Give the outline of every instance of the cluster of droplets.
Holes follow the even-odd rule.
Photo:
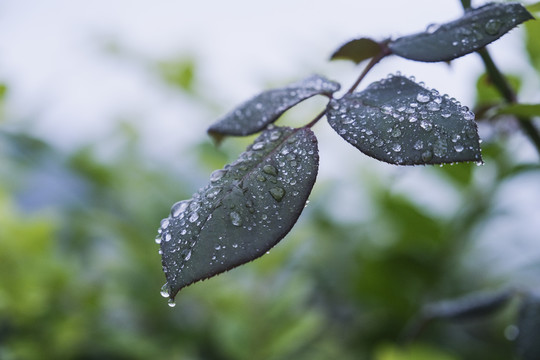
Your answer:
[[[245,102],[229,113],[209,128],[209,131],[229,135],[246,135],[254,133],[264,128],[273,122],[284,112],[293,106],[306,99],[316,95],[329,95],[339,90],[340,85],[319,75],[314,75],[301,81],[293,83],[283,88],[269,90],[262,93]]]
[[[476,9],[475,12],[465,15],[464,19],[458,20],[456,22],[455,28],[452,33],[454,36],[451,46],[455,47],[457,52],[460,52],[460,48],[464,48],[468,49],[472,47],[476,48],[485,45],[486,41],[493,41],[511,29],[519,23],[518,19],[514,16],[514,12],[520,10],[512,6],[493,3],[482,8]],[[448,27],[453,27],[451,22]]]
[[[349,142],[368,154],[384,161],[397,164],[414,164],[447,162],[446,157],[459,160],[461,153],[469,151],[468,156],[475,151],[475,142],[478,138],[474,121],[474,114],[466,107],[461,105],[457,100],[446,95],[440,95],[437,90],[426,88],[424,83],[415,83],[414,77],[407,78],[398,73],[371,85],[363,92],[350,94],[341,99],[333,100],[329,103],[328,118],[333,128]],[[396,95],[389,99],[389,92]],[[388,100],[381,104],[383,98]]]
[[[283,222],[291,212],[295,211],[299,214],[309,193],[303,193],[306,199],[294,200],[301,197],[301,190],[296,190],[296,185],[312,178],[311,185],[313,184],[318,160],[316,141],[310,129],[279,128],[270,125],[236,161],[212,173],[209,184],[201,189],[190,199],[177,202],[171,208],[170,215],[161,222],[156,241],[160,246],[164,271],[168,281],[161,294],[170,294],[166,290],[188,281],[196,281],[193,259],[195,252],[200,259],[201,254],[197,250],[197,242],[202,241],[210,241],[215,244],[213,253],[208,255],[208,265],[221,264],[225,266],[247,245],[252,245],[246,238],[246,234],[255,239],[264,238],[268,232],[277,229],[288,230]],[[206,225],[211,223],[213,217],[225,227],[223,232],[230,236],[203,240],[200,235]]]

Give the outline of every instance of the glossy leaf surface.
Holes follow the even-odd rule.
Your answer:
[[[498,39],[513,28],[523,22],[534,18],[520,3],[491,3],[479,8],[469,10],[460,19],[440,25],[432,24],[423,32],[399,38],[389,43],[389,47],[394,54],[408,59],[427,62],[448,61],[475,51]]]
[[[540,344],[539,340],[540,328],[540,297],[537,295],[530,295],[526,297],[524,302],[521,307],[518,322],[519,335],[516,340],[516,347],[520,360],[535,360],[540,358]]]
[[[318,172],[318,152],[317,141],[312,131],[307,128],[296,129],[275,127],[263,132],[234,163],[212,173],[209,184],[195,193],[191,199],[174,204],[169,217],[162,220],[157,240],[161,245],[163,269],[166,275],[169,295],[172,300],[180,289],[192,283],[226,271],[263,255],[288,233],[304,208]]]
[[[329,103],[327,112],[329,124],[340,136],[367,155],[379,160],[400,165],[433,164],[472,161],[481,162],[479,139],[473,113],[446,95],[442,96],[435,90],[430,90],[403,76],[392,76],[374,83],[362,92],[348,94],[342,98],[333,100]]]
[[[244,136],[256,133],[275,121],[288,109],[304,100],[316,95],[325,95],[329,96],[341,87],[338,83],[328,80],[321,76],[317,75],[313,76],[283,88],[275,89],[266,91],[245,102],[219,120],[208,129],[209,134],[218,138],[222,135]]]
[[[332,54],[331,60],[351,60],[357,64],[365,60],[373,57],[379,54],[381,51],[380,45],[375,41],[371,39],[367,38],[362,38],[358,39],[355,39],[348,42],[343,45]]]

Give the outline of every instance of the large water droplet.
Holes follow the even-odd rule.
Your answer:
[[[219,180],[225,175],[227,171],[223,169],[218,169],[220,170],[215,170],[210,176],[210,181],[212,182],[216,182]]]
[[[175,203],[171,208],[171,216],[173,217],[177,217],[186,210],[189,204],[189,201],[185,200],[183,200]]]
[[[423,93],[418,93],[416,99],[418,102],[423,103],[427,103],[430,99],[430,98],[429,94]]]
[[[193,212],[189,218],[189,222],[193,223],[197,221],[199,217],[198,213],[196,212],[194,212],[194,214]]]
[[[254,144],[253,143],[252,149],[255,150],[259,150],[263,149],[265,145],[264,142],[258,142]]]
[[[400,152],[401,150],[401,145],[397,143],[394,143],[392,147],[392,150],[396,152]]]
[[[168,226],[169,225],[169,221],[166,217],[165,219],[162,219],[161,224],[161,229],[165,230]]]
[[[176,306],[176,304],[174,300],[173,299],[169,299],[168,302],[168,306],[171,307],[171,308]]]
[[[430,150],[426,150],[423,154],[422,152],[422,159],[424,162],[428,162],[433,159],[433,154]]]
[[[487,34],[492,35],[497,35],[501,28],[502,24],[502,23],[500,20],[496,19],[491,19],[486,23],[485,28],[485,30]]]
[[[262,169],[264,173],[275,176],[277,176],[277,169],[273,166],[269,164],[265,165],[264,165]]]
[[[463,151],[464,149],[463,145],[459,144],[456,144],[454,147],[455,151],[458,152],[458,153]]]
[[[239,213],[232,211],[229,215],[231,222],[234,226],[241,226],[242,224],[242,219]]]
[[[440,109],[440,105],[437,103],[433,101],[431,102],[429,102],[426,107],[427,107],[428,110],[433,111],[438,111]]]
[[[275,188],[271,188],[269,191],[271,195],[276,201],[280,202],[283,198],[285,194],[285,190],[283,188],[277,187],[273,187]]]
[[[167,298],[169,297],[169,287],[168,283],[166,283],[161,287],[160,292],[160,293],[162,297]]]

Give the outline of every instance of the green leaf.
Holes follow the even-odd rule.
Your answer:
[[[290,230],[302,212],[315,181],[318,169],[318,152],[317,141],[312,131],[307,128],[292,129],[285,127],[271,127],[263,132],[236,161],[212,173],[209,184],[193,195],[192,199],[173,204],[170,216],[162,221],[156,240],[161,246],[163,268],[166,275],[169,296],[172,300],[180,289],[194,282],[213,276],[260,257],[281,240]]]
[[[361,38],[359,39],[355,39],[348,42],[343,45],[333,53],[330,59],[333,60],[338,60],[342,59],[346,60],[350,60],[358,64],[363,61],[367,59],[371,58],[377,55],[381,52],[381,46],[375,41],[371,39],[367,38]]]
[[[537,40],[540,36],[540,21],[532,21],[528,22],[524,25],[526,35],[525,46],[526,44],[527,54],[530,60],[531,64],[536,70],[537,72],[540,71],[540,42]]]
[[[402,165],[435,164],[470,161],[481,162],[479,139],[473,113],[454,99],[450,99],[447,95],[442,96],[435,90],[430,90],[401,75],[396,75],[372,84],[364,91],[345,95],[342,99],[331,100],[327,109],[328,120],[333,129],[347,141],[370,157],[390,163]]]
[[[526,6],[526,9],[530,12],[540,12],[540,2],[537,2]]]
[[[489,315],[501,309],[512,297],[516,292],[513,290],[506,290],[494,293],[482,293],[469,295],[456,299],[443,301],[426,305],[423,309],[423,314],[424,318],[433,319],[437,318],[442,319],[453,319],[451,320],[471,319]]]
[[[408,59],[427,62],[448,61],[475,51],[498,39],[513,28],[523,22],[534,18],[520,3],[491,3],[484,6],[467,11],[462,17],[454,21],[439,25],[433,23],[423,32],[399,38],[389,43],[389,47],[394,54]]]
[[[219,120],[208,129],[208,133],[213,136],[218,138],[222,135],[227,135],[244,136],[256,133],[275,121],[288,109],[304,100],[316,95],[330,95],[339,89],[340,85],[336,82],[330,81],[319,75],[314,75],[310,77],[285,87],[266,91],[245,102]]]
[[[509,114],[518,116],[523,117],[529,117],[540,116],[540,104],[510,104],[503,107],[498,110],[498,114]]]
[[[538,341],[540,338],[540,298],[536,295],[528,295],[525,299],[521,307],[518,322],[519,334],[516,340],[516,352],[521,360],[535,360],[540,359],[540,342]]]

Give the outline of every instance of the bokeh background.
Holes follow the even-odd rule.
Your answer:
[[[284,1],[138,1],[0,0],[0,359],[364,359],[387,360],[416,359],[512,359],[518,299],[492,316],[455,321],[434,321],[417,334],[410,325],[426,303],[515,287],[533,292],[540,287],[540,173],[538,153],[511,117],[479,118],[485,165],[467,164],[438,167],[395,167],[366,157],[341,139],[323,120],[314,127],[320,146],[320,172],[310,202],[291,233],[268,254],[251,263],[180,291],[174,309],[158,293],[165,280],[154,238],[161,218],[166,217],[172,204],[207,184],[210,172],[234,160],[253,138],[229,139],[216,148],[206,134],[206,128],[230,109],[263,89],[281,86],[316,73],[341,82],[346,90],[362,69],[344,61],[328,62],[329,55],[344,42],[361,35],[380,40],[424,30],[427,24],[452,20],[462,13],[459,1]],[[485,78],[480,58],[473,54],[446,64],[423,64],[390,57],[374,68],[361,87],[398,70],[477,109],[502,101]],[[540,102],[540,26],[530,21],[488,47],[499,67],[511,77],[523,102]],[[309,122],[325,105],[318,97],[299,105],[279,120],[278,125],[299,126]]]

